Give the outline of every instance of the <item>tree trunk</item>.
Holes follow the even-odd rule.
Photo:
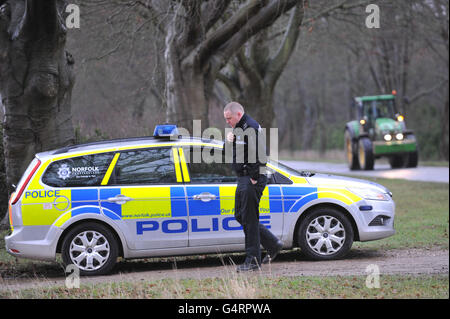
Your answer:
[[[186,53],[187,40],[185,35],[180,35],[180,31],[179,27],[183,19],[179,14],[175,14],[172,20],[167,27],[165,56],[166,92],[167,107],[166,116],[167,122],[173,123],[188,130],[190,134],[193,134],[193,120],[201,120],[202,127],[205,128],[209,126],[208,115],[208,102],[205,93],[205,80],[209,74],[203,70],[193,56]],[[181,31],[182,34],[188,32],[188,27],[184,27]]]
[[[6,215],[6,214],[8,207],[8,193],[6,179],[4,160],[3,143],[2,125],[0,123],[0,220],[2,219],[1,215]],[[1,100],[2,100],[1,95],[0,93],[0,107],[4,108],[3,107]],[[4,222],[0,221],[0,230],[3,223]],[[8,225],[9,221],[5,224]]]
[[[71,55],[65,51],[66,35],[66,29],[63,21],[65,2],[57,0],[34,1],[30,0],[8,0],[2,6],[0,13],[0,93],[3,98],[5,113],[3,124],[3,141],[4,147],[7,184],[10,192],[12,183],[16,185],[35,153],[74,143],[74,132],[71,119],[71,94],[74,81],[73,67],[74,61]]]
[[[193,120],[201,120],[202,129],[209,127],[209,118],[208,109],[209,103],[206,99],[204,85],[205,79],[203,74],[199,74],[189,67],[174,67],[169,64],[177,61],[166,61],[166,80],[167,90],[166,94],[167,102],[167,111],[166,118],[168,123],[174,123],[186,129],[193,135]]]
[[[449,159],[449,125],[448,121],[449,117],[449,94],[448,87],[447,85],[447,89],[445,101],[442,119],[441,122],[441,136],[439,148],[440,152],[440,157],[448,161]]]

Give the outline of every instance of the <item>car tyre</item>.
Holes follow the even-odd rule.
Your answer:
[[[300,225],[297,233],[299,246],[308,259],[315,260],[331,260],[343,258],[349,251],[353,243],[354,234],[350,220],[344,213],[333,207],[321,207],[309,212]]]
[[[94,222],[88,222],[78,225],[71,229],[63,239],[61,252],[63,261],[65,265],[74,264],[80,271],[80,275],[86,276],[103,275],[109,273],[113,268],[116,262],[118,255],[118,244],[115,236],[109,228],[101,224]]]

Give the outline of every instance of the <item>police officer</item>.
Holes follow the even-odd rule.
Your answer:
[[[245,238],[245,244],[246,258],[244,264],[237,266],[237,272],[256,270],[260,268],[261,263],[267,263],[275,258],[282,247],[282,242],[277,239],[266,227],[259,222],[259,204],[262,193],[267,183],[267,178],[265,174],[266,155],[265,140],[262,135],[262,130],[259,124],[252,118],[244,112],[244,108],[238,102],[231,102],[226,105],[224,109],[224,116],[227,123],[233,128],[233,132],[227,135],[227,142],[232,143],[233,151],[233,168],[238,177],[238,181],[235,198],[235,218],[243,227]],[[261,262],[261,244],[267,251],[265,258]]]

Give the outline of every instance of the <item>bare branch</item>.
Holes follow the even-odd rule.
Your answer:
[[[238,80],[236,78],[236,70],[232,70],[232,72],[228,74],[225,72],[219,72],[217,76],[217,79],[223,83],[228,89],[231,93],[231,96],[234,97],[238,95],[241,90],[240,84]]]
[[[273,85],[275,84],[281,74],[291,55],[295,48],[300,31],[300,26],[302,22],[304,15],[304,4],[301,0],[296,6],[292,13],[283,41],[274,57],[269,60],[268,66],[266,75],[270,84]]]
[[[238,10],[238,12],[235,14],[228,20],[210,36],[203,42],[199,49],[198,58],[200,64],[208,59],[221,45],[227,41],[234,35],[240,31],[243,26],[247,23],[248,19],[258,13],[261,8],[261,1],[255,0],[251,0]]]
[[[239,65],[243,70],[245,74],[251,82],[255,81],[259,82],[263,80],[263,75],[258,72],[258,70],[257,66],[252,63],[252,59],[245,56],[245,48],[241,48],[237,55],[237,58],[239,62]]]
[[[184,19],[184,27],[181,31],[177,38],[178,45],[185,48],[184,50],[187,51],[191,48],[197,45],[202,38],[202,27],[200,22],[201,10],[201,1],[195,0],[182,0],[181,3],[185,11],[186,16]]]
[[[421,97],[428,95],[432,93],[436,90],[440,88],[442,86],[447,83],[448,85],[448,79],[445,79],[443,80],[434,86],[431,87],[423,90],[417,93],[409,99],[409,103],[411,104]]]
[[[345,11],[354,8],[367,5],[373,2],[373,0],[364,0],[358,1],[354,3],[349,3],[348,4],[349,0],[342,0],[341,2],[333,6],[327,8],[318,13],[312,17],[306,20],[304,23],[305,24],[311,23],[320,18],[326,17],[339,10]]]
[[[280,15],[289,10],[301,0],[291,0],[281,1],[273,0],[267,5],[260,9],[257,14],[248,19],[247,23],[241,27],[239,31],[234,33],[230,39],[220,46],[220,50],[216,50],[215,57],[215,66],[216,70],[220,70],[227,62],[232,55],[249,39],[254,35],[263,29],[271,25]]]
[[[209,31],[212,26],[218,21],[225,11],[230,4],[231,0],[211,0],[204,3],[202,10],[202,16],[201,18],[202,24],[205,30],[205,33]]]

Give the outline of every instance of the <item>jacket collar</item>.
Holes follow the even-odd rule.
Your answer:
[[[248,114],[244,113],[240,120],[236,125],[236,127],[237,127],[241,128],[245,130],[247,128],[245,127],[244,129],[244,123],[246,123],[247,119],[247,115]]]

